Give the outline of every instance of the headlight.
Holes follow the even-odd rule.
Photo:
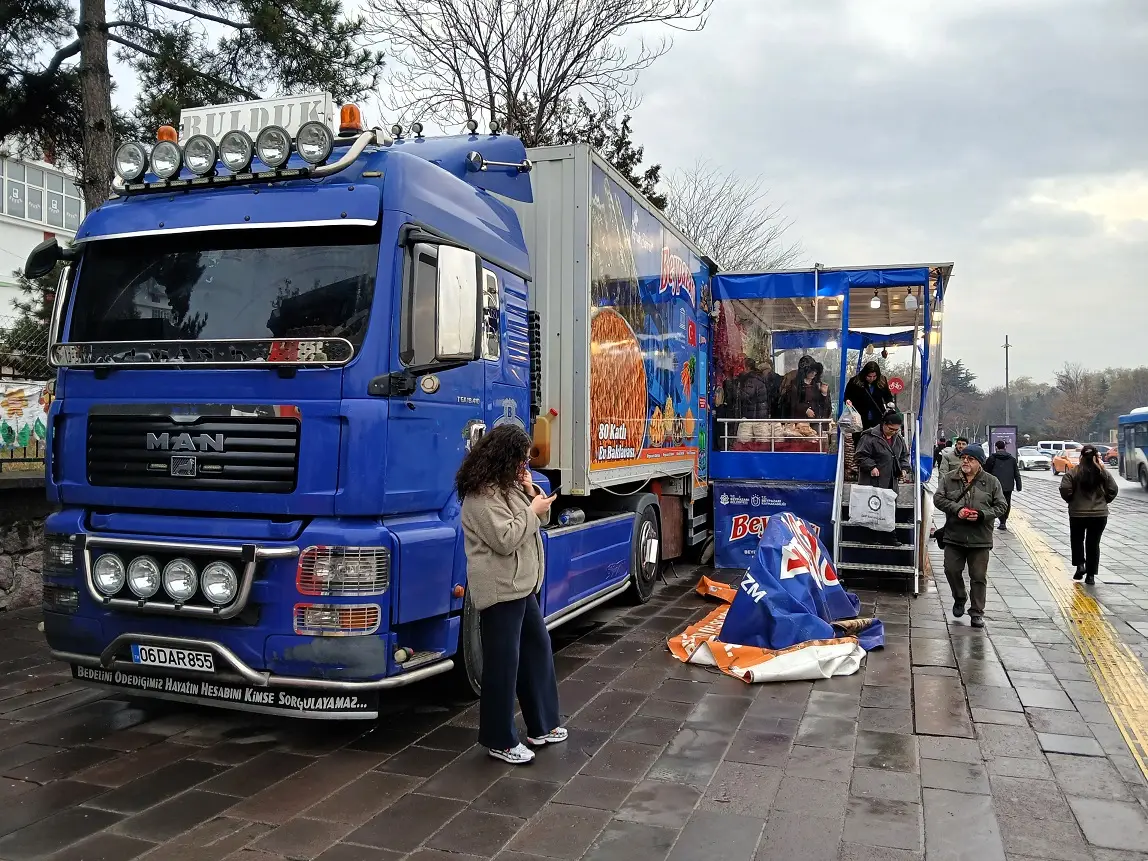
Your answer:
[[[208,601],[215,605],[225,605],[234,599],[237,593],[238,579],[235,570],[226,563],[217,561],[211,563],[203,570],[201,578],[203,592]]]
[[[126,573],[123,561],[115,554],[108,553],[100,556],[93,565],[93,579],[98,590],[105,595],[110,596],[114,595],[120,591],[125,583]]]
[[[132,141],[123,144],[117,149],[114,159],[115,172],[126,182],[134,182],[143,177],[146,172],[148,164],[148,154],[142,143]]]
[[[152,171],[162,179],[169,179],[178,174],[182,166],[183,156],[178,144],[168,141],[161,141],[155,145],[152,151],[151,158]]]
[[[285,129],[279,126],[268,126],[259,132],[256,142],[256,152],[261,162],[273,171],[285,166],[290,157],[291,149],[291,137]]]
[[[198,579],[196,570],[193,563],[189,560],[184,558],[177,558],[168,563],[163,570],[162,580],[165,591],[176,602],[183,603],[191,599],[196,592]]]
[[[235,173],[245,172],[250,166],[254,152],[254,145],[252,139],[246,132],[236,130],[228,132],[222,136],[219,147],[219,154],[222,161],[227,168]]]
[[[184,147],[184,156],[188,169],[198,176],[205,176],[214,170],[217,160],[217,150],[214,140],[204,135],[195,135],[188,140]]]
[[[317,121],[311,121],[300,127],[296,139],[296,148],[302,158],[310,164],[321,164],[327,160],[331,153],[334,141],[333,132],[324,124]]]
[[[129,588],[133,594],[142,599],[146,599],[155,595],[159,590],[161,578],[161,572],[157,560],[149,556],[141,556],[132,560],[128,566],[127,579]]]

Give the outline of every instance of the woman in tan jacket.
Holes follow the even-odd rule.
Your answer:
[[[516,693],[527,728],[527,741],[532,747],[565,741],[568,733],[560,724],[558,692],[551,643],[538,601],[544,574],[543,546],[540,527],[555,498],[545,496],[531,480],[528,461],[531,438],[515,425],[503,425],[495,428],[475,444],[458,471],[455,484],[462,503],[462,523],[467,561],[468,592],[480,616],[483,661],[481,685],[479,740],[491,756],[515,765],[531,763],[535,753],[518,740],[514,717]]]

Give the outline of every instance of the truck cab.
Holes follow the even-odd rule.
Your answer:
[[[117,152],[117,194],[85,219],[68,249],[48,241],[29,257],[30,275],[67,261],[51,323],[50,357],[59,374],[49,417],[48,495],[58,508],[45,525],[44,631],[54,656],[71,664],[76,679],[141,695],[307,717],[371,718],[388,689],[453,670],[473,693],[482,678],[477,617],[467,598],[465,559],[453,476],[471,444],[487,429],[512,421],[531,431],[545,411],[541,383],[547,345],[532,293],[533,263],[516,208],[532,204],[531,162],[517,137],[466,134],[436,139],[364,128],[358,111],[343,109],[338,135],[331,116],[287,126],[241,127],[246,111],[219,111],[216,131],[180,139],[168,128],[153,147],[133,143]],[[662,557],[661,528],[666,497],[630,476],[621,493],[569,497],[560,473],[541,465],[534,480],[563,494],[555,510],[581,505],[581,518],[544,531],[548,560],[542,612],[552,627],[620,594],[648,601]]]

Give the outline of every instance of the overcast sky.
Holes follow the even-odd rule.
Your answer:
[[[1148,0],[718,0],[703,32],[677,35],[672,51],[641,75],[634,137],[666,168],[687,166],[699,157],[765,177],[774,199],[783,203],[810,264],[841,265],[954,261],[956,266],[945,317],[945,357],[964,359],[986,387],[1004,382],[1004,335],[1011,336],[1011,375],[1049,379],[1066,360],[1097,368],[1148,363]]]
[[[1066,361],[1095,367],[1148,365],[1148,0],[717,0],[703,32],[677,34],[673,49],[639,77],[642,102],[635,115],[635,137],[649,158],[673,170],[703,158],[750,176],[760,174],[794,223],[790,234],[804,245],[806,260],[831,266],[953,261],[956,269],[946,309],[944,355],[965,360],[986,387],[1004,382],[1004,336],[1011,337],[1011,375],[1049,380]],[[122,105],[134,98],[135,84],[116,63]]]

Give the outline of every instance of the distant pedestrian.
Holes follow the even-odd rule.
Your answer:
[[[966,437],[957,437],[952,446],[942,450],[940,470],[943,476],[960,468],[961,464],[961,456],[965,448],[968,446],[969,442]]]
[[[1007,520],[1011,510],[1011,501],[1014,490],[1018,492],[1022,491],[1022,481],[1017,458],[1007,451],[1006,444],[1003,440],[997,440],[996,445],[996,451],[986,461],[985,469],[996,477],[1001,484],[1003,493],[1009,508],[1004,515],[1000,518],[998,527],[999,531],[1007,531]]]
[[[566,741],[568,733],[560,724],[558,691],[551,642],[537,599],[543,582],[544,558],[540,529],[555,497],[546,495],[532,482],[528,461],[531,439],[520,427],[509,424],[497,427],[479,440],[464,460],[456,477],[456,487],[462,502],[462,524],[467,562],[467,596],[480,615],[482,654],[479,742],[494,757],[517,766],[530,763],[535,753],[519,741],[514,718],[516,694],[526,725],[528,742],[535,746]]]
[[[1117,497],[1119,490],[1117,483],[1105,466],[1095,446],[1086,444],[1081,451],[1079,463],[1064,474],[1059,491],[1068,504],[1072,563],[1075,569],[1074,580],[1084,579],[1087,585],[1094,585],[1099,565],[1101,538],[1107,523],[1109,504]]]
[[[944,570],[954,597],[953,617],[962,618],[968,603],[971,626],[982,628],[987,592],[988,569],[993,543],[993,520],[1005,515],[1008,507],[999,481],[983,468],[986,460],[983,449],[978,445],[968,445],[961,453],[959,469],[942,475],[934,499],[935,506],[947,515],[944,530]],[[968,567],[970,587],[965,586],[963,571]]]

